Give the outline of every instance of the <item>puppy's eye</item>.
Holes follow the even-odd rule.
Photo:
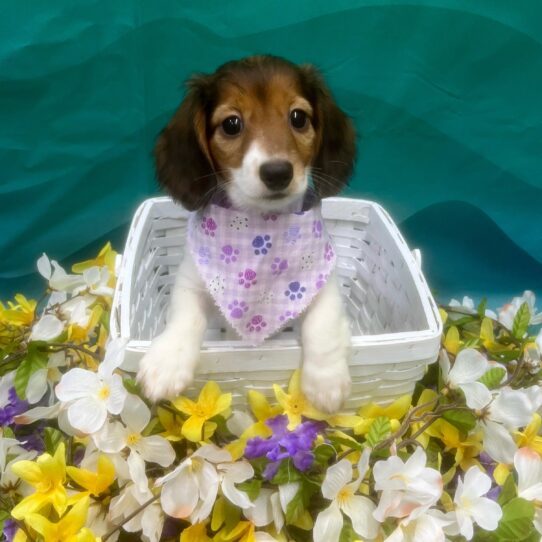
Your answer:
[[[293,128],[297,130],[302,130],[307,127],[308,121],[308,117],[305,111],[298,109],[293,109],[290,114],[290,122]]]
[[[242,119],[236,115],[232,115],[223,120],[221,124],[223,130],[226,135],[231,136],[236,136],[242,131],[243,127]]]

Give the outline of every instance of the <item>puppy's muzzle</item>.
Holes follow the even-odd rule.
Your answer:
[[[293,167],[292,163],[286,160],[275,160],[271,161],[267,161],[261,165],[259,171],[260,177],[266,187],[273,191],[280,191],[286,189],[292,180],[293,176]]]

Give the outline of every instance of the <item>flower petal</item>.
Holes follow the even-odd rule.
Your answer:
[[[377,536],[379,529],[379,523],[373,518],[373,513],[376,507],[372,501],[366,497],[357,495],[355,495],[345,500],[341,510],[351,519],[354,530],[357,534],[365,538],[373,539]]]
[[[165,513],[172,517],[183,519],[190,516],[198,503],[198,488],[196,480],[189,470],[185,471],[171,480],[167,481],[162,488],[160,500]]]
[[[274,518],[271,497],[275,493],[272,489],[266,488],[262,488],[258,496],[252,504],[254,505],[243,510],[244,515],[248,519],[257,527],[262,527],[270,524]]]
[[[322,494],[325,498],[331,500],[335,499],[340,490],[349,482],[352,480],[352,473],[353,471],[351,463],[346,459],[342,459],[342,460],[328,468],[321,488]]]
[[[502,424],[488,420],[480,425],[484,436],[483,440],[484,450],[491,458],[500,463],[512,463],[517,447],[508,430]]]
[[[448,376],[448,382],[456,386],[465,383],[473,382],[477,380],[488,370],[488,360],[479,352],[472,348],[465,348],[459,352],[451,369]]]
[[[47,368],[37,369],[30,377],[26,389],[26,399],[30,404],[34,404],[38,402],[45,394],[47,390],[47,378],[48,372]]]
[[[538,453],[528,448],[521,448],[514,454],[514,465],[518,474],[518,496],[527,500],[542,500],[542,461]]]
[[[70,404],[67,414],[69,423],[76,429],[87,434],[93,434],[100,430],[103,426],[107,417],[107,411],[104,404],[92,397],[83,397]]]
[[[199,457],[203,458],[212,463],[221,463],[231,461],[231,454],[226,450],[219,448],[215,445],[205,445],[198,449],[191,457]]]
[[[153,435],[148,437],[143,437],[140,441],[136,443],[135,448],[140,454],[145,461],[159,464],[163,467],[167,467],[172,464],[175,458],[175,452],[170,443],[164,438],[157,435]]]
[[[132,450],[127,458],[127,462],[131,478],[134,482],[140,491],[144,491],[148,489],[148,480],[145,471],[145,463],[143,459],[136,451]]]
[[[343,525],[343,516],[336,502],[334,500],[329,507],[318,514],[313,530],[313,538],[314,542],[338,542]]]
[[[98,376],[94,373],[90,371],[78,368],[74,368],[65,373],[60,381],[55,388],[55,392],[59,400],[65,402],[89,396],[97,393],[101,386],[101,382]]]
[[[480,382],[470,382],[457,385],[463,392],[465,396],[467,406],[472,409],[482,409],[489,404],[492,398],[491,392],[489,390],[485,385]]]
[[[109,378],[105,380],[109,388],[109,395],[106,402],[107,410],[113,414],[120,414],[123,408],[128,393],[123,384],[121,376],[116,373]],[[145,420],[142,418],[141,423]]]
[[[150,410],[142,399],[137,395],[129,393],[125,397],[124,405],[122,409],[121,416],[122,420],[130,430],[136,433],[141,433],[148,424],[151,417]]]
[[[128,431],[126,429],[120,422],[109,422],[103,425],[101,430],[93,434],[93,439],[98,449],[103,452],[107,453],[116,454],[126,447],[126,439]]]
[[[62,332],[64,328],[64,323],[55,316],[51,314],[45,314],[33,327],[29,340],[34,341],[50,341],[58,337]]]
[[[184,437],[188,440],[192,442],[200,442],[203,438],[203,426],[205,422],[205,418],[196,415],[192,415],[185,421],[182,427],[181,432]]]

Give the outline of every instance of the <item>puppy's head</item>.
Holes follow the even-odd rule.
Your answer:
[[[224,191],[235,207],[280,211],[303,197],[312,178],[318,196],[327,197],[338,193],[351,173],[355,156],[355,135],[351,121],[337,106],[317,70],[311,66],[297,66],[285,60],[270,56],[257,56],[224,64],[214,74],[197,76],[188,81],[188,94],[158,139],[155,152],[158,179],[174,198],[191,210],[201,208],[218,191]]]

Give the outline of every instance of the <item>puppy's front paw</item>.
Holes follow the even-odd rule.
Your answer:
[[[146,397],[155,402],[161,399],[172,398],[182,393],[193,381],[195,367],[199,354],[199,346],[192,344],[191,339],[174,337],[170,335],[162,334],[153,341],[149,350],[141,360],[137,380],[142,386]]]
[[[339,410],[350,393],[351,385],[351,380],[346,361],[342,362],[337,362],[330,366],[325,367],[321,367],[305,362],[302,370],[301,383],[302,391],[312,404],[315,407],[322,412],[327,413],[333,413]]]

